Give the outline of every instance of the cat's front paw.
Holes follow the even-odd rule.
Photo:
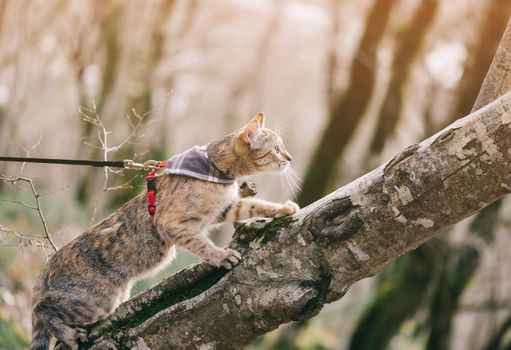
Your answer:
[[[228,248],[224,249],[217,249],[216,253],[210,258],[206,259],[207,262],[212,265],[218,267],[223,267],[228,270],[232,269],[236,265],[240,262],[241,258],[241,254],[235,250]]]
[[[300,209],[297,203],[294,202],[290,200],[287,200],[283,205],[281,209],[280,208],[275,216],[277,218],[293,214],[299,210]]]

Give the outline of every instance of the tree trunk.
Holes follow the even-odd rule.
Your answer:
[[[303,209],[294,216],[271,220],[261,220],[239,227],[230,246],[242,252],[243,261],[231,271],[216,269],[201,263],[170,277],[152,289],[123,304],[108,320],[94,328],[85,349],[119,349],[129,347],[136,349],[239,349],[261,335],[289,321],[309,318],[317,314],[324,304],[341,298],[352,284],[376,273],[393,260],[415,248],[448,227],[487,206],[511,190],[511,92],[491,104],[452,125],[421,143],[409,147],[382,166]]]

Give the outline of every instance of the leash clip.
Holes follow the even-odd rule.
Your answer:
[[[127,169],[152,169],[156,166],[161,162],[154,160],[150,160],[146,161],[143,163],[139,163],[132,161],[134,160],[127,159],[123,160],[124,168]]]

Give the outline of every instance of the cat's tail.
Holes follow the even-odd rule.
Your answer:
[[[32,316],[32,340],[30,350],[48,350],[50,345],[51,334],[50,334],[41,320],[33,313]]]

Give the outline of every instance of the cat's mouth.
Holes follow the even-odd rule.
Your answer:
[[[290,165],[290,162],[288,161],[284,161],[286,162],[281,162],[279,163],[280,171],[283,172],[287,171]]]

